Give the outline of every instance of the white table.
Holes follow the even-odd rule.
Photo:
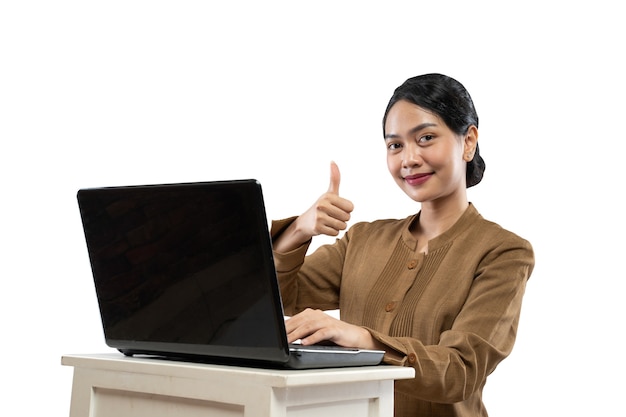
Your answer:
[[[357,367],[316,370],[274,370],[182,362],[147,358],[132,358],[116,353],[85,355],[67,355],[62,357],[62,364],[74,367],[70,412],[70,417],[123,417],[127,416],[174,417],[218,416],[273,417],[310,417],[393,416],[394,380],[414,378],[414,368],[382,365],[369,367]]]

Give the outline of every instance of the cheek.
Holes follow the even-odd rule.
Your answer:
[[[387,166],[389,171],[393,176],[398,167],[398,158],[395,156],[391,155],[387,155]]]
[[[433,166],[439,169],[448,168],[455,170],[457,165],[463,161],[462,157],[462,153],[456,149],[452,148],[453,149],[442,149],[435,153],[431,154],[429,161]]]
[[[462,157],[456,157],[450,158],[447,164],[449,168],[450,175],[454,178],[460,178],[465,176],[466,164]]]

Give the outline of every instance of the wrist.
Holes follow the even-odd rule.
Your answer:
[[[283,231],[273,243],[273,249],[279,253],[286,253],[294,250],[311,240],[311,236],[303,232],[298,223],[299,217],[298,217]]]
[[[358,346],[365,349],[380,350],[386,350],[386,346],[373,337],[371,333],[367,328],[361,327],[362,331],[362,335],[361,339],[362,343]]]

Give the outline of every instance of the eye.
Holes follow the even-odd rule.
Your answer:
[[[390,151],[395,151],[399,150],[402,146],[400,143],[396,142],[388,142],[387,145],[387,149]]]
[[[421,143],[427,143],[431,141],[435,138],[433,135],[423,135],[425,136],[421,136],[418,141]]]

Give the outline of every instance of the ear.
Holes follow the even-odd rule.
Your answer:
[[[468,130],[464,138],[464,146],[463,159],[467,162],[471,161],[474,157],[476,149],[478,138],[478,131],[477,126],[471,125]]]

